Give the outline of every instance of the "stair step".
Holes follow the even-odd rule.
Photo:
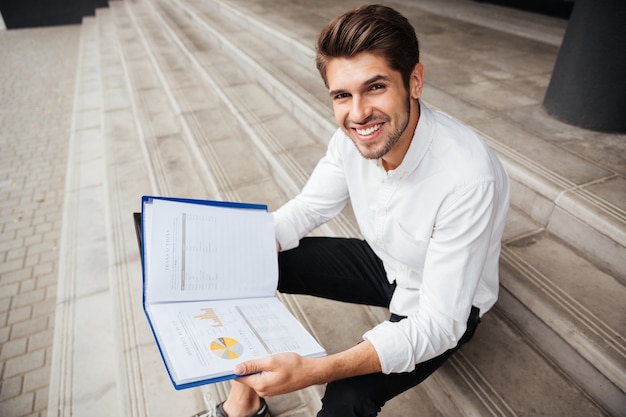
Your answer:
[[[614,279],[580,256],[552,235],[544,232],[510,242],[503,249],[501,260],[501,282],[506,295],[502,297],[498,307],[531,339],[540,344],[544,353],[608,410],[617,416],[626,403],[624,394],[626,381],[626,342],[624,338],[626,331],[624,300],[626,288]],[[519,303],[523,304],[523,310],[519,310]]]
[[[96,410],[107,410],[107,415],[119,414],[120,410],[116,389],[117,367],[111,365],[117,362],[115,344],[105,342],[114,332],[114,323],[106,313],[114,301],[110,289],[110,284],[105,273],[108,267],[108,242],[101,226],[107,224],[106,171],[105,146],[101,122],[102,105],[98,23],[95,17],[86,17],[82,23],[81,36],[69,148],[62,235],[59,243],[60,253],[53,347],[50,360],[51,370],[48,398],[48,413],[57,416],[62,409],[65,415],[99,415]]]
[[[208,198],[230,200],[238,199],[236,190],[239,186],[258,184],[268,181],[268,175],[253,154],[245,151],[248,145],[237,125],[236,118],[223,109],[219,97],[203,84],[186,62],[186,58],[160,29],[161,22],[149,13],[135,5],[133,9],[133,18],[137,21],[140,37],[149,49],[155,65],[160,68],[162,81],[169,97],[177,121],[185,135],[190,151],[195,156],[194,165],[187,168],[189,172],[182,172],[186,176],[196,172],[205,173],[201,181],[214,183],[213,187],[200,195]],[[216,150],[226,145],[232,148],[231,157],[218,159]],[[190,189],[185,196],[199,195]],[[171,63],[176,63],[172,68],[168,68]]]
[[[314,65],[314,56],[311,50],[302,46],[297,41],[279,36],[280,32],[265,25],[259,27],[255,19],[240,20],[241,14],[236,14],[236,9],[229,5],[212,2],[175,0],[176,5],[187,13],[189,17],[206,35],[220,43],[223,50],[227,53],[243,68],[247,68],[249,73],[260,81],[260,85],[282,101],[290,110],[310,131],[315,133],[315,139],[325,146],[336,127],[328,95]],[[299,45],[299,49],[294,52],[294,47]],[[273,36],[267,36],[269,30]],[[250,27],[257,29],[251,32]]]
[[[197,150],[181,117],[171,90],[166,83],[164,72],[158,67],[154,57],[144,43],[131,16],[126,12],[124,3],[116,3],[111,7],[115,17],[116,27],[132,86],[148,158],[153,170],[159,193],[172,196],[209,195],[215,192],[210,176],[199,162]]]
[[[595,403],[587,397],[586,393],[564,376],[560,370],[552,365],[536,347],[508,321],[499,307],[484,317],[472,342],[462,348],[460,355],[451,362],[452,368],[464,363],[477,364],[478,368],[466,370],[465,376],[471,378],[467,385],[474,390],[480,389],[484,384],[498,395],[491,395],[482,402],[486,409],[474,415],[506,415],[510,416],[529,415],[571,416],[575,415],[588,416],[602,416],[606,414]],[[484,382],[477,379],[483,378]]]

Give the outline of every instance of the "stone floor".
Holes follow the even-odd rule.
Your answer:
[[[67,151],[74,94],[74,83],[80,26],[0,31],[0,161],[0,370],[2,378],[0,390],[0,416],[45,416],[47,400],[56,295],[59,251],[58,245],[62,223]]]

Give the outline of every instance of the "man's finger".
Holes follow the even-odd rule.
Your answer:
[[[234,371],[236,375],[247,375],[259,372],[258,365],[257,367],[256,361],[247,361],[249,362],[244,362],[236,365]]]

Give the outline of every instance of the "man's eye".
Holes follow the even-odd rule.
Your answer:
[[[370,90],[380,90],[385,88],[385,85],[381,84],[375,84],[370,87]]]
[[[348,97],[350,95],[347,93],[337,93],[333,98],[333,99],[338,100],[343,99]]]

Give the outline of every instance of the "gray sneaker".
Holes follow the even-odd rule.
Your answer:
[[[215,409],[201,412],[191,417],[228,417],[227,413],[224,411],[223,406],[224,403],[222,402],[215,407]],[[268,406],[263,398],[261,398],[261,405],[259,409],[254,413],[248,417],[271,417]]]

